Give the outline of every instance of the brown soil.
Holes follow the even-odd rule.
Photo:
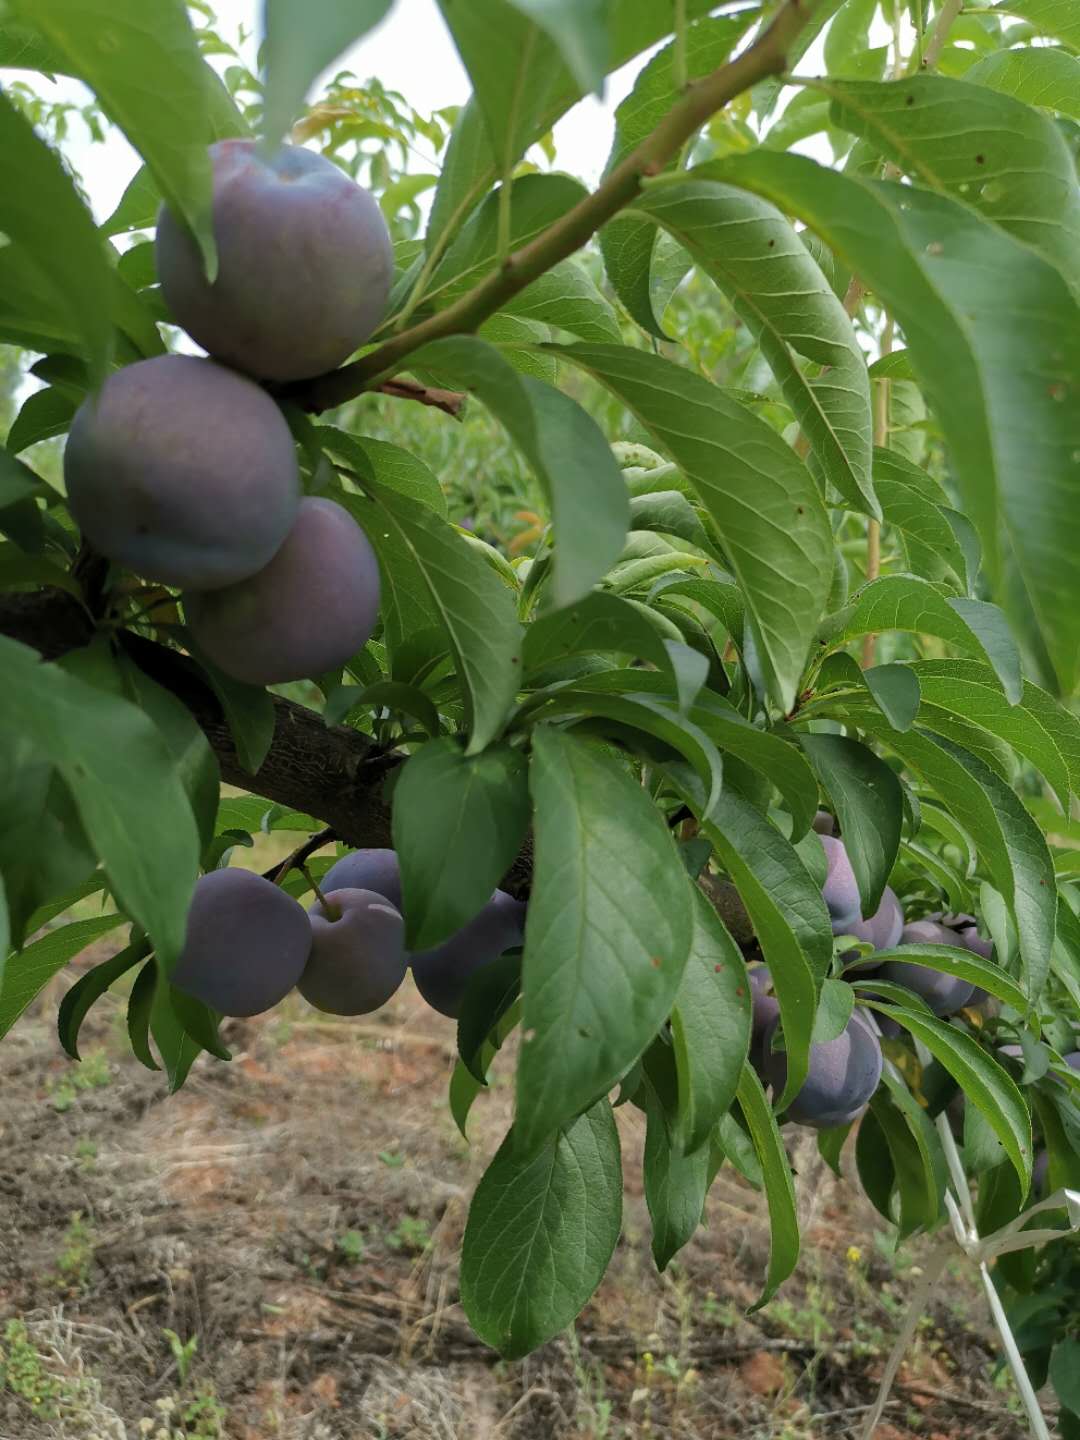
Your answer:
[[[117,1440],[190,1434],[243,1440],[541,1440],[664,1437],[699,1440],[857,1436],[921,1248],[894,1267],[882,1222],[820,1163],[811,1136],[792,1139],[807,1239],[800,1271],[767,1310],[748,1319],[766,1267],[768,1234],[763,1198],[726,1169],[713,1187],[706,1224],[665,1276],[654,1271],[640,1177],[643,1120],[628,1106],[618,1112],[627,1179],[624,1230],[610,1273],[574,1330],[521,1363],[506,1364],[472,1336],[457,1302],[456,1259],[471,1190],[510,1119],[508,1068],[474,1108],[470,1148],[457,1133],[444,1097],[453,1059],[453,1030],[407,989],[380,1015],[358,1023],[317,1019],[298,999],[264,1020],[230,1023],[231,1065],[201,1058],[183,1092],[172,1098],[126,1051],[121,999],[107,995],[85,1024],[82,1047],[100,1084],[72,1092],[75,1069],[60,1052],[51,1015],[24,1016],[0,1048],[0,1337],[10,1319],[23,1321],[49,1391],[43,1402],[0,1388],[0,1440]],[[1010,1390],[992,1382],[994,1353],[976,1291],[959,1267],[905,1367],[882,1437],[1023,1437]],[[165,1331],[197,1347],[179,1363]],[[202,1419],[180,1417],[202,1395]]]

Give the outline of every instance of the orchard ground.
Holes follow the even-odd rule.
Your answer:
[[[663,1277],[648,1256],[648,1221],[639,1180],[645,1117],[628,1105],[617,1111],[628,1176],[623,1233],[611,1270],[570,1337],[560,1338],[522,1363],[503,1363],[471,1334],[456,1303],[456,1259],[470,1193],[511,1118],[510,1055],[492,1092],[474,1105],[470,1148],[458,1136],[444,1097],[453,1060],[454,1026],[429,1010],[410,981],[378,1015],[340,1021],[314,1013],[297,995],[265,1017],[225,1023],[232,1064],[198,1061],[186,1089],[170,1099],[133,1059],[124,1034],[124,996],[112,991],[91,1013],[82,1035],[83,1067],[72,1066],[55,1042],[55,994],[14,1028],[0,1056],[6,1125],[0,1191],[0,1338],[8,1360],[7,1386],[0,1390],[0,1440],[124,1440],[163,1429],[170,1407],[176,1433],[225,1440],[517,1440],[522,1437],[790,1440],[856,1435],[923,1250],[917,1241],[895,1259],[883,1224],[852,1186],[838,1183],[819,1159],[812,1131],[792,1132],[806,1247],[798,1273],[758,1317],[745,1318],[766,1267],[768,1236],[763,1199],[726,1167],[709,1195],[705,1226]],[[910,1355],[880,1440],[1024,1436],[1008,1381],[993,1379],[995,1348],[977,1291],[958,1263]],[[246,862],[265,867],[293,837],[272,836]],[[109,953],[106,942],[83,957],[60,985]]]

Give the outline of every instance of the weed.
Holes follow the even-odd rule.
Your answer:
[[[99,1050],[89,1053],[78,1066],[69,1068],[61,1077],[47,1081],[47,1090],[54,1110],[61,1113],[67,1111],[74,1104],[80,1093],[95,1089],[105,1088],[111,1083],[112,1075],[108,1060],[104,1051]]]
[[[0,1354],[0,1390],[6,1389],[22,1398],[35,1414],[45,1419],[58,1418],[60,1403],[64,1398],[62,1382],[47,1372],[23,1322],[13,1319],[6,1324]]]
[[[378,1152],[378,1157],[381,1162],[389,1168],[396,1169],[403,1167],[405,1163],[405,1156],[396,1151],[389,1151],[386,1150]]]
[[[176,1364],[178,1377],[181,1385],[185,1384],[190,1372],[191,1366],[198,1347],[198,1338],[194,1334],[186,1341],[182,1341],[177,1333],[166,1327],[162,1332],[168,1342]]]
[[[99,1153],[97,1144],[90,1139],[82,1138],[76,1143],[74,1154],[76,1160],[82,1168],[89,1170],[93,1168]]]
[[[420,1252],[428,1248],[431,1242],[430,1226],[424,1219],[406,1215],[401,1218],[394,1230],[387,1234],[386,1242],[392,1249]]]
[[[74,1212],[64,1233],[62,1245],[57,1261],[56,1283],[66,1285],[75,1291],[82,1291],[87,1285],[94,1257],[95,1245],[92,1221],[85,1220],[81,1212]]]
[[[366,1243],[363,1236],[358,1230],[349,1229],[338,1237],[336,1243],[336,1248],[350,1263],[354,1263],[364,1258],[366,1251]]]

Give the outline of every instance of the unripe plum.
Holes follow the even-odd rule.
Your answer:
[[[368,538],[344,508],[325,498],[302,499],[293,528],[272,561],[254,576],[234,586],[204,594],[193,592],[185,594],[185,612],[193,635],[206,654],[223,672],[244,683],[264,685],[311,677],[342,665],[368,642],[378,616],[380,571]]]
[[[311,927],[303,907],[285,891],[255,873],[241,869],[228,868],[211,871],[197,881],[188,915],[185,945],[171,979],[173,986],[225,1015],[249,1018],[277,1005],[297,985],[307,963],[312,943]]]
[[[493,962],[505,951],[523,943],[525,906],[503,891],[496,890],[492,898],[468,924],[438,947],[411,955],[411,963],[417,988],[429,1005],[446,1016],[456,1019],[467,983],[476,971]]]
[[[150,580],[177,587],[209,590],[243,581],[267,565],[281,545],[295,520],[301,492],[293,439],[279,407],[263,390],[246,378],[206,360],[182,355],[163,355],[132,364],[109,376],[98,394],[87,399],[76,414],[66,446],[64,470],[71,512],[87,540],[104,555]]]
[[[165,207],[158,216],[157,268],[164,297],[176,321],[212,355],[262,380],[287,381],[308,378],[335,368],[368,339],[385,312],[394,272],[393,251],[386,223],[375,199],[330,160],[303,147],[285,146],[267,156],[251,140],[228,139],[210,147],[213,176],[212,220],[218,253],[218,274],[212,285],[205,277],[199,251],[188,229]]]
[[[846,933],[849,926],[861,919],[861,904],[856,880],[846,849],[840,840],[828,835],[821,835],[821,843],[825,850],[828,864],[827,876],[822,892],[832,923],[834,933]]]
[[[404,924],[400,912],[381,895],[371,890],[347,888],[336,890],[324,902],[316,902],[308,912],[312,934],[311,954],[298,986],[301,995],[317,1010],[337,1015],[357,1015],[373,1012],[387,1002],[400,986],[408,969],[404,944]]]
[[[355,851],[339,859],[327,872],[320,885],[324,894],[343,889],[356,889],[373,891],[382,896],[398,910],[402,910],[402,892],[399,861],[394,849],[370,848]]]
[[[883,1058],[879,1040],[860,1013],[855,1010],[841,1035],[830,1041],[811,1046],[807,1079],[787,1110],[788,1118],[800,1124],[820,1129],[851,1123],[870,1099],[882,1078]],[[773,1021],[763,1040],[766,1074],[776,1096],[782,1093],[787,1077],[787,1053],[770,1049],[778,1021]]]
[[[900,962],[887,962],[880,968],[880,977],[911,989],[926,1002],[935,1015],[940,1017],[952,1014],[966,1006],[972,998],[975,988],[970,982],[940,972],[928,967]],[[954,932],[933,921],[922,919],[904,927],[900,941],[901,945],[917,945],[936,944],[957,946],[957,938]]]

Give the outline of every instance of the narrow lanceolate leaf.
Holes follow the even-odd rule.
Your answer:
[[[1034,106],[1056,111],[1075,120],[1080,120],[1080,59],[1062,50],[1048,47],[1000,50],[986,55],[965,72],[964,79],[970,84],[979,84]]]
[[[574,345],[558,352],[590,372],[625,403],[688,476],[713,520],[746,602],[747,616],[771,698],[786,711],[792,707],[815,628],[827,598],[832,560],[832,535],[818,488],[801,460],[762,419],[701,376],[654,355],[621,347]]]
[[[1068,814],[1070,794],[1080,791],[1080,726],[1073,715],[1048,694],[1025,681],[1019,702],[1010,705],[989,668],[973,660],[919,660],[912,665],[926,702],[965,719],[1001,738],[1039,770],[1060,800],[1063,810]]]
[[[96,966],[78,979],[62,998],[58,1013],[58,1029],[60,1041],[68,1055],[76,1061],[81,1059],[78,1049],[78,1037],[82,1022],[95,1002],[121,977],[149,954],[149,943],[143,938],[126,947],[108,960]]]
[[[690,882],[663,819],[644,789],[594,745],[543,726],[534,731],[531,782],[535,812],[535,867],[527,921],[523,976],[523,1040],[518,1065],[515,1134],[522,1152],[534,1152],[550,1135],[605,1093],[639,1056],[669,1014],[690,950],[693,931]]]
[[[1019,1177],[1025,1194],[1030,1183],[1032,1156],[1031,1118],[1020,1090],[1002,1067],[965,1032],[939,1019],[907,1007],[871,1001],[873,1007],[899,1023],[921,1042],[958,1082],[967,1100],[977,1106],[1000,1140]]]
[[[105,111],[145,159],[166,202],[186,221],[199,242],[211,279],[216,269],[216,252],[210,217],[211,181],[208,146],[212,138],[208,122],[207,75],[183,0],[159,0],[149,7],[144,0],[17,0],[17,9],[76,67],[78,75],[90,85]]]
[[[433,368],[479,396],[505,426],[547,490],[552,508],[555,546],[552,590],[557,608],[584,598],[619,558],[629,529],[629,502],[621,473],[601,429],[579,405],[556,389],[516,372],[492,347],[472,337],[455,337],[424,347],[415,358],[417,365]]]
[[[5,183],[0,189],[0,229],[24,254],[72,320],[96,378],[102,378],[112,349],[111,295],[113,278],[104,247],[93,221],[57,156],[37,135],[26,117],[0,94],[0,149],[4,155]]]
[[[947,595],[940,588],[916,576],[897,574],[876,579],[859,591],[852,603],[826,620],[819,635],[825,643],[842,644],[863,634],[895,630],[930,635],[947,641],[968,655],[986,662],[995,672],[1007,696],[1018,698],[1019,658],[1002,613],[990,604]]]
[[[973,836],[995,886],[1000,891],[1016,921],[1029,1003],[1036,1004],[1048,975],[1055,931],[1056,888],[1052,861],[1043,835],[1012,789],[981,760],[944,737],[933,737],[915,730],[901,734],[869,722],[867,726],[937,793],[960,824]]]
[[[908,568],[928,581],[945,581],[961,594],[968,592],[971,578],[964,553],[949,519],[945,494],[931,476],[895,452],[879,448],[874,451],[874,485],[885,523],[901,536],[908,558]]]
[[[116,912],[66,925],[50,932],[7,961],[0,983],[0,1039],[4,1036],[49,981],[76,955],[93,941],[124,923],[124,917]]]
[[[710,821],[701,827],[732,879],[749,914],[772,977],[781,1009],[788,1063],[788,1083],[783,1097],[777,1097],[778,1105],[786,1104],[800,1089],[806,1077],[819,990],[831,962],[833,946],[831,926],[821,894],[793,847],[770,822],[732,787],[726,787]],[[681,772],[672,776],[692,808],[703,798]]]
[[[342,491],[337,497],[368,533],[380,559],[380,571],[391,594],[400,580],[420,585],[424,602],[440,623],[455,659],[470,732],[468,754],[476,754],[500,733],[517,688],[520,663],[521,628],[516,619],[515,595],[489,565],[446,520],[379,482],[367,480],[368,497]],[[400,566],[409,566],[408,576],[401,576]]]
[[[790,222],[771,204],[728,185],[691,177],[674,177],[667,183],[652,187],[635,203],[634,211],[651,217],[679,241],[731,300],[736,311],[755,338],[807,440],[811,467],[819,478],[832,484],[852,508],[880,518],[871,475],[872,430],[869,382],[865,360],[846,311]]]
[[[894,950],[882,950],[875,953],[875,964],[898,962],[918,965],[960,978],[982,988],[1021,1012],[1027,1008],[1027,1000],[1023,990],[1000,965],[958,947],[916,944],[902,946]],[[858,978],[858,967],[864,961],[856,960],[848,968],[850,978]]]
[[[1060,273],[1027,246],[952,198],[910,186],[868,180],[832,172],[801,157],[759,152],[710,164],[724,178],[762,193],[797,213],[869,284],[900,323],[929,404],[945,430],[952,464],[995,583],[1015,564],[1025,596],[1008,600],[1017,616],[1029,613],[1065,690],[1080,685],[1080,612],[1073,601],[1080,588],[1080,520],[1075,503],[1076,454],[1080,449],[1080,309]]]
[[[287,131],[315,78],[351,45],[381,21],[391,8],[394,0],[356,0],[344,7],[332,0],[264,0],[264,59],[266,80],[264,138],[268,147],[275,147]]]
[[[546,33],[525,23],[525,18],[502,0],[453,0],[462,29],[453,31],[463,53],[466,42],[473,47],[478,64],[501,64],[513,94],[513,116],[490,137],[485,118],[486,110],[474,96],[460,113],[448,146],[427,235],[427,248],[441,247],[495,182],[517,160],[531,144],[540,139],[585,92]],[[673,29],[674,10],[667,6],[642,5],[640,0],[609,0],[609,69],[616,69],[658,42]],[[686,0],[686,19],[695,20],[714,7],[714,0]]]
[[[462,928],[482,909],[519,851],[529,823],[527,765],[522,752],[506,745],[492,746],[479,755],[467,757],[457,738],[445,737],[423,746],[406,762],[393,793],[393,841],[401,866],[407,949],[429,950]]]
[[[548,1140],[541,1150],[529,1159],[521,1158],[512,1132],[506,1139],[478,1185],[471,1204],[462,1247],[460,1284],[463,1307],[477,1335],[509,1359],[518,1359],[568,1326],[587,1302],[606,1271],[621,1229],[622,1181],[618,1134],[610,1107],[605,1099]]]
[[[918,1231],[930,1229],[937,1220],[940,1208],[942,1186],[931,1162],[929,1144],[924,1129],[914,1130],[905,1113],[899,1107],[897,1094],[882,1086],[870,1100],[870,1111],[881,1130],[889,1150],[900,1201],[898,1236],[905,1239]],[[902,1082],[896,1083],[910,1099],[910,1093]],[[930,1125],[929,1134],[935,1133]]]
[[[833,121],[874,145],[915,182],[956,195],[1041,254],[1062,273],[1075,293],[1080,287],[1080,202],[1073,159],[1064,137],[1051,118],[1021,101],[964,81],[926,73],[886,84],[857,81],[822,82],[832,99]]]
[[[763,1306],[795,1269],[799,1257],[800,1239],[793,1180],[790,1167],[776,1121],[756,1073],[748,1063],[743,1068],[738,1090],[738,1099],[762,1172],[769,1214],[771,1239],[769,1262],[765,1288],[754,1309]]]
[[[750,1033],[751,1002],[742,953],[715,910],[700,892],[694,892],[694,935],[689,956],[671,1014],[671,1029],[677,1076],[678,1137],[682,1150],[689,1155],[706,1146],[712,1129],[727,1112],[735,1096],[747,1051]]]
[[[710,1151],[705,1146],[690,1154],[683,1153],[676,1140],[669,1115],[646,1074],[644,1085],[647,1124],[643,1160],[644,1191],[652,1225],[652,1253],[658,1270],[663,1271],[674,1256],[691,1239],[701,1222],[709,1179]]]
[[[1000,0],[995,7],[996,11],[1028,22],[1038,34],[1061,41],[1065,46],[1074,51],[1080,51],[1080,16],[1071,0]]]
[[[903,799],[900,781],[895,771],[858,740],[838,735],[806,734],[799,738],[836,809],[845,844],[858,885],[863,916],[875,915],[899,848],[903,814]]]
[[[667,339],[654,310],[653,275],[658,233],[652,223],[638,215],[621,214],[600,231],[599,242],[608,279],[617,296],[633,319],[649,333]],[[616,109],[614,143],[605,171],[609,174],[661,121],[682,94],[675,61],[675,47],[671,44],[656,55],[641,71],[631,93]],[[736,16],[712,17],[701,20],[689,30],[684,51],[686,79],[698,80],[723,64],[754,18],[753,9]],[[690,258],[684,254],[679,268],[683,274],[689,268]]]
[[[163,965],[171,967],[183,946],[189,901],[196,877],[199,845],[193,813],[165,743],[152,721],[133,704],[95,689],[52,665],[43,665],[35,652],[8,640],[0,640],[0,728],[10,733],[30,735],[66,781],[89,840],[106,868],[111,888],[124,908],[149,933]]]

